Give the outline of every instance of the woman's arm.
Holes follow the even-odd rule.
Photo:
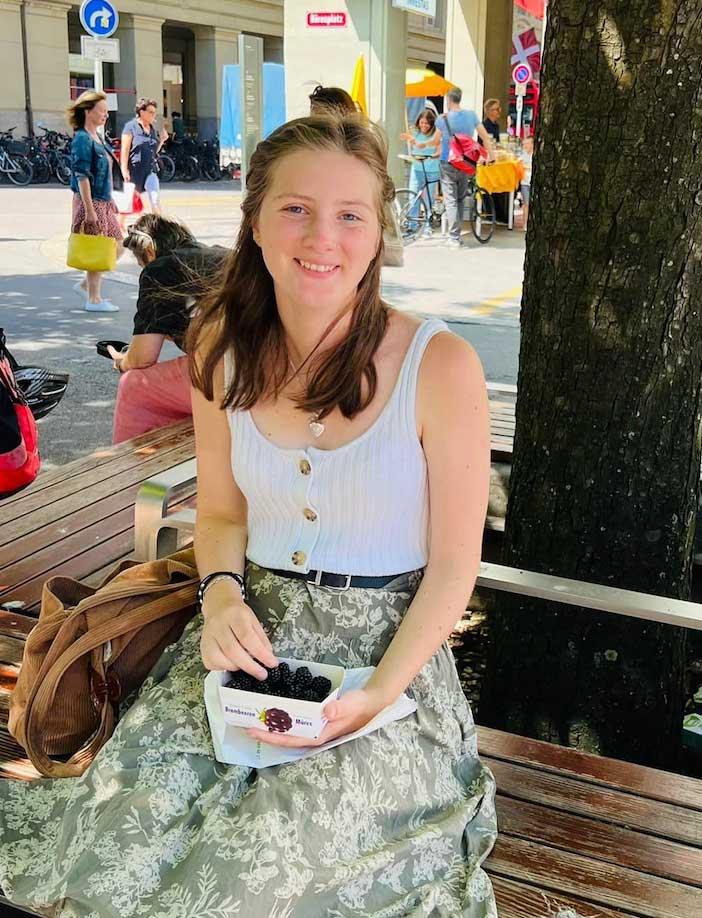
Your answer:
[[[434,151],[432,155],[437,157],[440,156],[441,147],[442,141],[442,136],[441,131],[437,129],[430,143],[434,146]]]
[[[147,333],[133,335],[127,350],[120,353],[109,347],[115,368],[122,372],[133,369],[141,369],[151,366],[157,362],[165,340],[166,334]]]
[[[196,442],[198,490],[196,522],[194,541],[199,578],[218,571],[230,571],[243,574],[247,539],[247,511],[246,500],[234,480],[231,464],[230,430],[225,412],[220,407],[224,386],[223,365],[221,361],[214,376],[214,400],[210,403],[198,389],[192,388],[192,403]],[[201,642],[201,651],[204,664],[210,670],[229,670],[242,669],[261,679],[266,678],[267,672],[253,658],[270,667],[277,665],[269,639],[251,609],[245,603],[234,579],[227,578],[216,582],[207,590],[203,604],[204,627]]]
[[[421,585],[402,622],[367,687],[378,696],[383,706],[394,701],[448,637],[464,613],[479,571],[482,541],[489,491],[490,465],[490,431],[487,395],[481,364],[469,344],[456,336],[441,334],[429,343],[421,368],[418,392],[418,411],[423,449],[427,460],[431,516],[431,532],[428,564]]]
[[[120,161],[121,169],[124,181],[130,182],[129,155],[132,143],[132,135],[129,133],[123,133],[121,136],[120,151]]]
[[[86,177],[81,177],[78,181],[79,191],[84,207],[85,213],[84,228],[93,229],[97,228],[98,223],[96,213],[94,208],[90,185],[90,180]]]

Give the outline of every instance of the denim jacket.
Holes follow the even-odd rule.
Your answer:
[[[74,192],[79,193],[79,179],[89,178],[91,194],[94,200],[110,201],[112,196],[111,157],[102,143],[95,142],[85,129],[80,129],[75,133],[71,146],[71,176],[70,187]]]

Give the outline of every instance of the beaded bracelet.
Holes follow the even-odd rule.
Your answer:
[[[227,578],[233,579],[239,587],[243,599],[246,600],[246,592],[244,580],[241,574],[229,571],[218,571],[206,575],[201,581],[198,589],[196,601],[198,612],[202,612],[202,604],[206,590],[215,582],[222,579]]]

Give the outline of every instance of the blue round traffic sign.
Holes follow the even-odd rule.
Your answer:
[[[110,0],[83,0],[80,9],[80,20],[83,27],[90,35],[96,38],[107,38],[115,32],[119,23],[119,16],[116,8]]]
[[[530,81],[532,77],[532,73],[531,68],[526,64],[522,63],[515,66],[512,72],[512,77],[514,82],[520,84],[524,84]]]

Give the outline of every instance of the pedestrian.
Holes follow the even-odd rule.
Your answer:
[[[226,915],[319,918],[331,915],[442,915],[497,918],[493,890],[483,866],[496,838],[494,778],[478,757],[475,729],[446,638],[464,612],[478,573],[490,470],[488,406],[481,366],[471,347],[438,319],[420,320],[385,304],[380,291],[384,205],[393,199],[383,140],[367,119],[302,118],[283,125],[259,144],[251,159],[238,238],[211,297],[202,303],[189,328],[198,483],[195,544],[203,605],[178,642],[166,650],[108,741],[81,778],[0,784],[0,882],[6,895],[45,909],[58,900],[74,918],[102,915]],[[414,714],[317,754],[260,770],[216,762],[202,695],[207,670],[243,671],[262,680],[280,656],[351,667],[375,666],[366,684],[325,705],[326,726],[317,740],[252,729],[256,740],[280,747],[317,746],[361,728],[405,690],[418,706]]]
[[[68,123],[75,133],[71,145],[71,174],[70,185],[73,195],[71,232],[105,236],[115,239],[118,259],[122,252],[122,233],[117,216],[117,209],[112,199],[112,153],[99,134],[108,117],[106,94],[87,89],[69,107],[66,112]],[[91,312],[116,312],[120,308],[102,296],[102,272],[88,271],[84,280],[74,285],[77,291],[86,294],[85,310]]]
[[[120,154],[122,172],[125,182],[132,182],[135,186],[135,192],[140,195],[144,204],[148,204],[152,212],[160,214],[160,185],[158,177],[158,154],[169,135],[164,127],[158,133],[154,124],[157,111],[157,101],[141,97],[135,107],[136,117],[125,124],[121,135]]]
[[[455,86],[446,95],[447,111],[436,120],[442,136],[440,171],[442,191],[445,205],[448,224],[448,245],[457,248],[461,246],[461,235],[463,223],[464,201],[468,192],[469,182],[467,174],[453,166],[448,160],[451,133],[475,138],[476,132],[492,158],[488,133],[479,121],[474,111],[461,108],[462,90]]]
[[[497,99],[488,99],[483,106],[484,116],[482,124],[490,138],[495,145],[499,144],[500,140],[500,128],[499,121],[502,111],[501,102]],[[479,141],[484,146],[486,145],[480,136]]]
[[[427,181],[431,183],[431,193],[435,198],[439,190],[441,133],[436,126],[436,116],[432,110],[426,108],[417,116],[413,132],[403,132],[399,138],[408,143],[410,155],[420,158],[413,161],[410,173],[410,189],[414,192],[422,190],[421,200],[424,207],[425,219],[424,236],[431,236],[431,202],[426,186]],[[420,204],[420,199],[416,200],[408,215],[409,229],[417,230]]]
[[[185,125],[181,113],[177,111],[172,111],[172,124],[173,140],[177,143],[183,143],[185,136]]]
[[[221,266],[228,250],[219,246],[207,246],[197,241],[189,230],[177,221],[155,214],[145,214],[131,226],[124,241],[125,248],[131,250],[142,268],[132,337],[127,350],[122,352],[109,348],[115,368],[120,372],[113,428],[113,445],[151,430],[184,419],[192,415],[187,356],[158,362],[165,340],[171,340],[182,350],[192,311]]]
[[[519,157],[524,166],[524,175],[521,181],[521,193],[523,205],[522,225],[525,232],[527,228],[530,199],[530,190],[532,170],[533,146],[533,136],[527,135],[522,140],[522,150]]]

